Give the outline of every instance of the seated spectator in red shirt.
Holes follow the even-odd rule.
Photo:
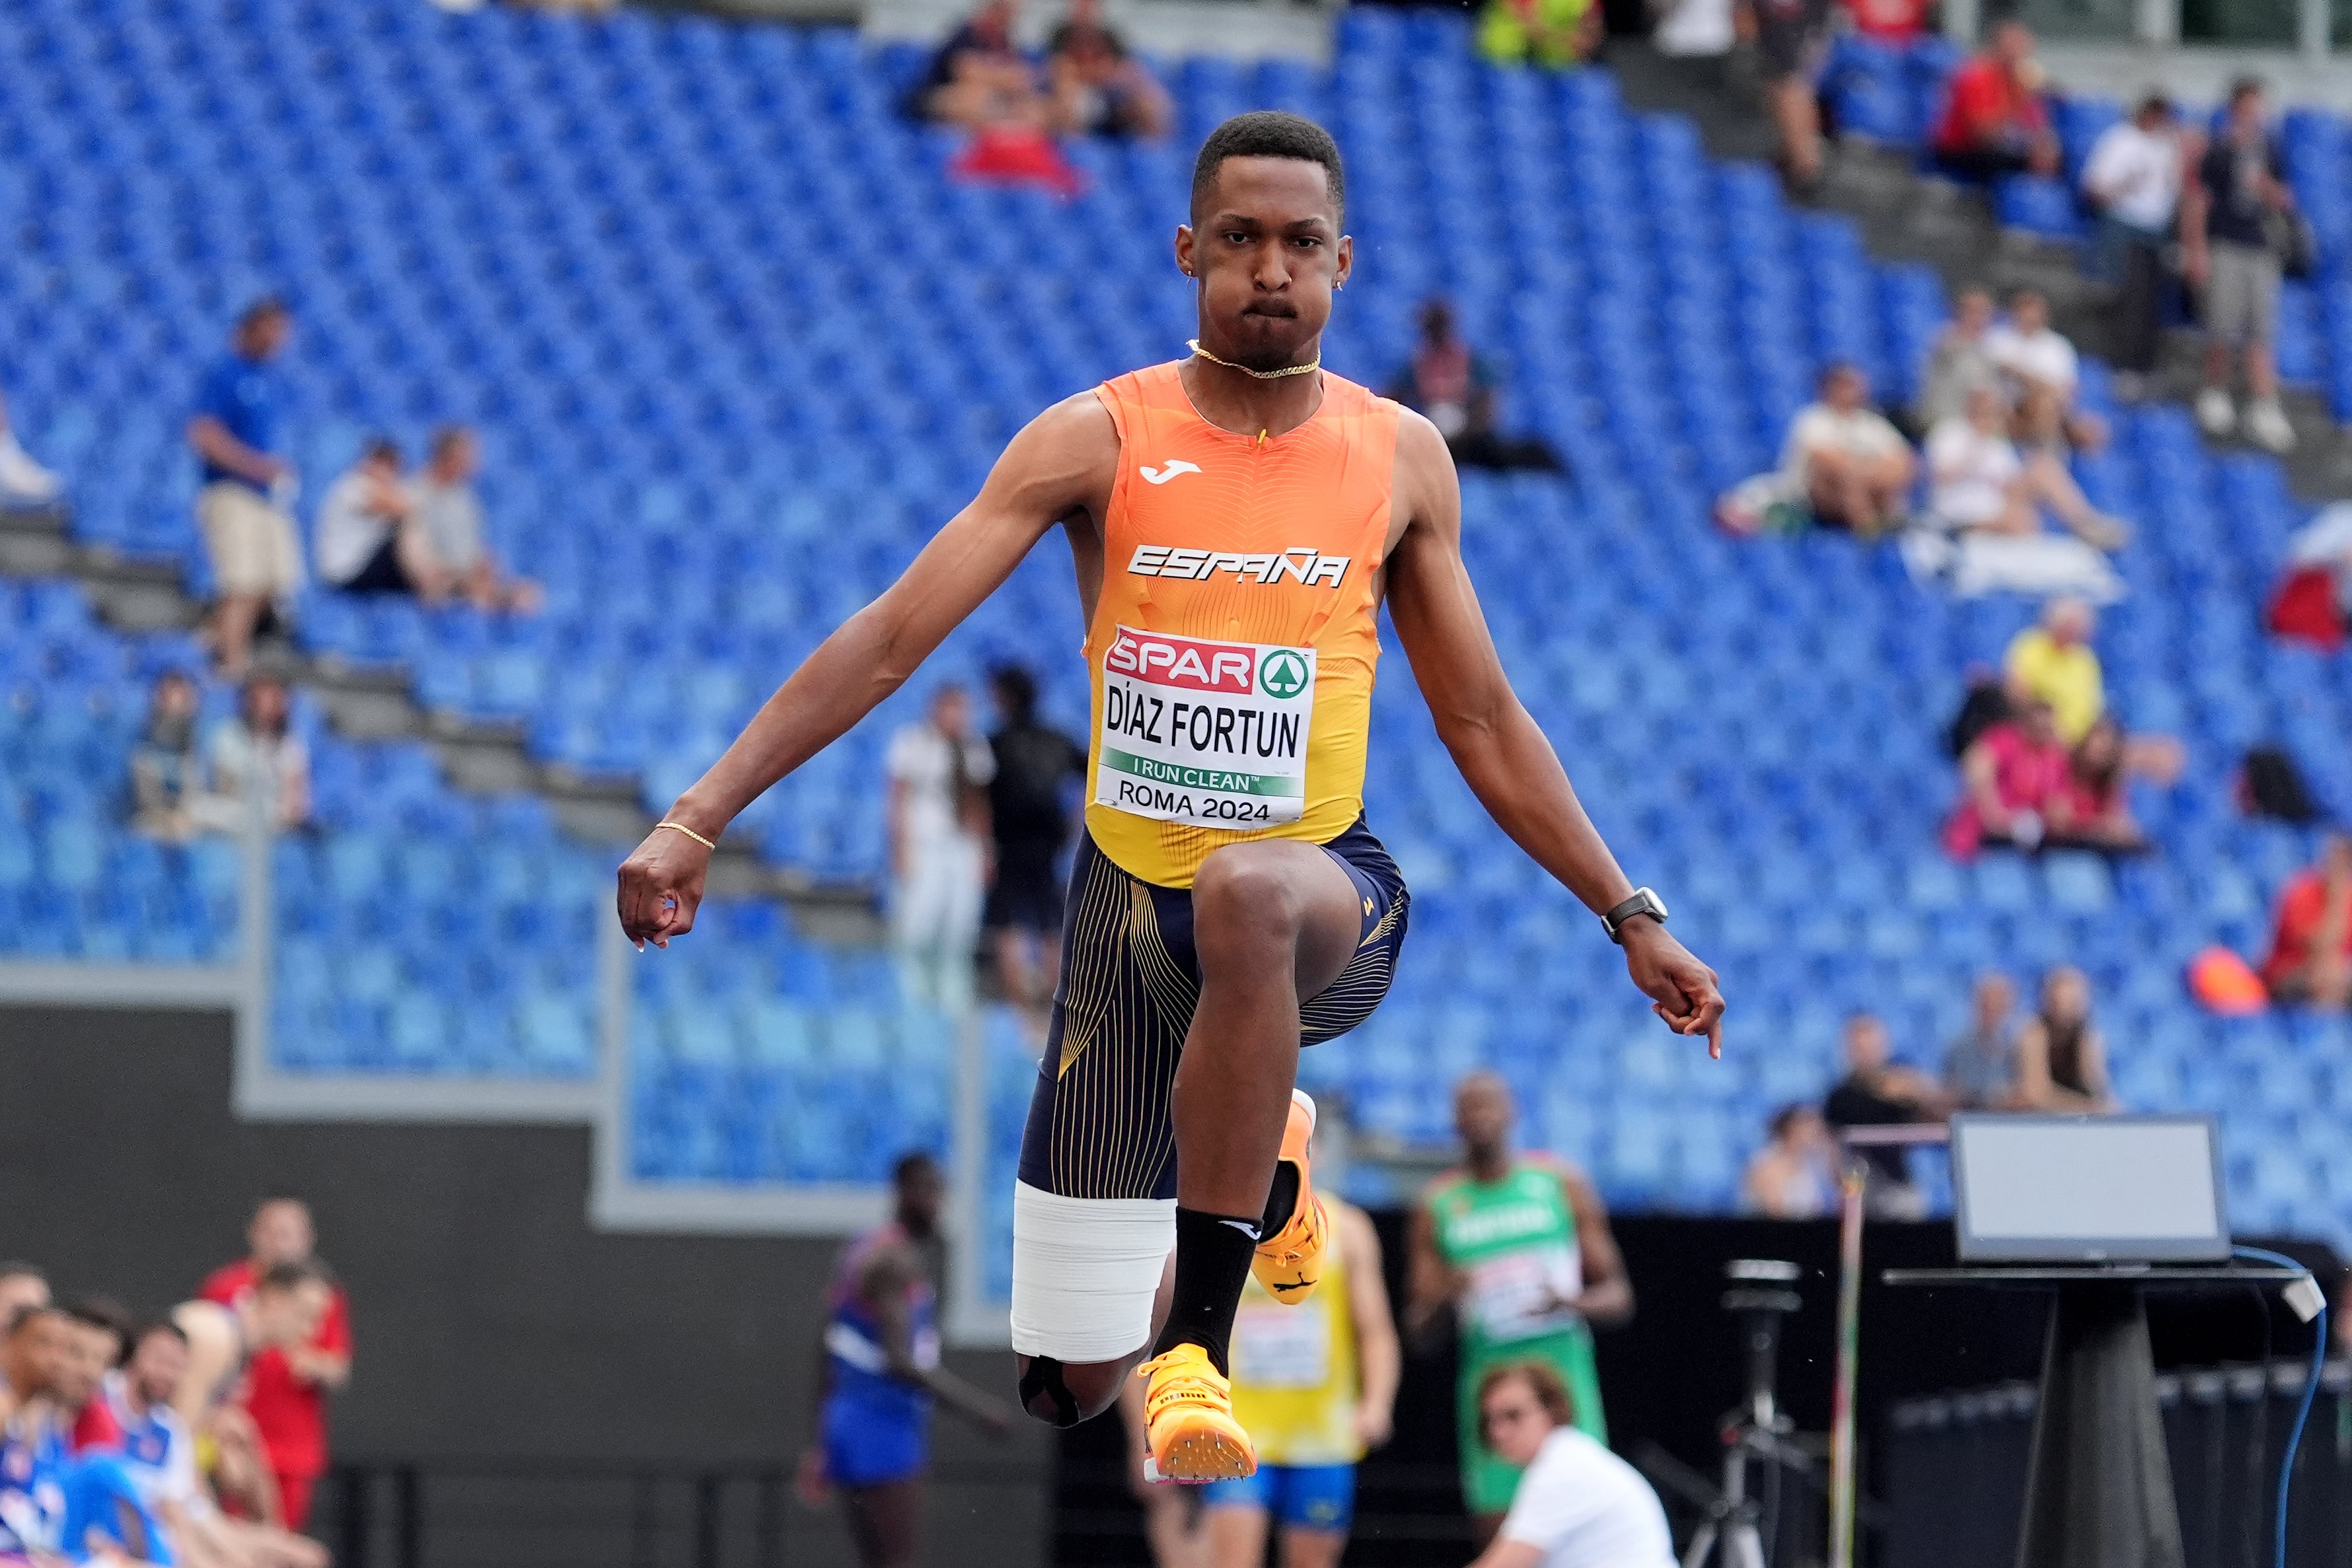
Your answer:
[[[1985,845],[2037,850],[2049,831],[2051,810],[2072,777],[2073,758],[2057,734],[2050,704],[2029,695],[2017,702],[2014,717],[1987,728],[1969,747],[1961,760],[1964,792],[1944,831],[1946,849],[1957,858],[1969,859]]]
[[[2130,812],[2125,789],[2126,778],[2135,771],[2126,732],[2112,715],[2102,716],[2074,748],[2067,776],[2053,798],[2048,813],[2048,841],[2054,845],[2091,848],[2112,852],[2136,852],[2148,848],[2147,841]]]
[[[2260,971],[2273,1000],[2284,1004],[2302,1003],[2336,1010],[2352,1005],[2352,836],[2338,832],[2328,835],[2318,864],[2291,878],[2279,900],[2271,950]]]
[[[2010,19],[1996,26],[1985,49],[1960,67],[1948,84],[1948,105],[1932,140],[1936,163],[1947,172],[1975,182],[2030,171],[2046,175],[2058,169],[2060,147],[2040,95],[2044,75],[2033,57],[2034,37],[2023,23]]]

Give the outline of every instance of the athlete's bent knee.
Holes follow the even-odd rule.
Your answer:
[[[1280,862],[1280,852],[1268,853],[1270,846],[1244,844],[1221,847],[1204,858],[1192,888],[1197,945],[1207,947],[1222,940],[1240,940],[1261,951],[1265,942],[1295,939],[1304,921],[1304,906],[1296,881]]]
[[[1136,1354],[1117,1362],[1066,1364],[1047,1355],[1017,1355],[1018,1394],[1022,1407],[1034,1417],[1057,1427],[1067,1427],[1100,1415],[1117,1402],[1120,1388],[1142,1355],[1139,1348]]]

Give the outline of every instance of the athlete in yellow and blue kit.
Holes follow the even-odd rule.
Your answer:
[[[1326,1197],[1331,1239],[1318,1289],[1301,1304],[1284,1304],[1253,1279],[1244,1288],[1230,1345],[1234,1413],[1252,1438],[1260,1462],[1255,1475],[1211,1482],[1202,1491],[1211,1568],[1260,1568],[1270,1530],[1279,1531],[1277,1560],[1286,1568],[1337,1568],[1353,1521],[1357,1466],[1369,1449],[1385,1443],[1391,1433],[1402,1356],[1382,1274],[1381,1242],[1368,1216],[1349,1204]]]
[[[830,635],[621,867],[617,913],[630,938],[660,945],[692,929],[714,843],[750,801],[843,734],[899,685],[1051,528],[1064,529],[1085,607],[1093,702],[1086,826],[1066,906],[1063,966],[1016,1184],[1012,1326],[1025,1409],[1064,1426],[1102,1412],[1139,1365],[1147,1377],[1148,1447],[1163,1477],[1202,1482],[1252,1474],[1256,1455],[1233,1408],[1227,1348],[1245,1278],[1293,1303],[1316,1291],[1329,1228],[1307,1176],[1312,1104],[1294,1091],[1299,1049],[1362,1022],[1388,988],[1406,923],[1405,887],[1361,815],[1380,610],[1385,605],[1441,737],[1475,794],[1503,830],[1601,919],[1661,1019],[1719,1052],[1723,1002],[1714,974],[1666,932],[1664,904],[1625,876],[1583,811],[1549,743],[1509,688],[1462,560],[1459,486],[1443,438],[1424,418],[1320,368],[1320,336],[1352,262],[1340,157],[1328,132],[1294,115],[1258,111],[1226,121],[1202,145],[1174,260],[1197,287],[1199,338],[1190,357],[1118,378],[1049,408],[1013,440],[975,500],[941,528],[895,585]],[[1154,1300],[1172,1248],[1172,1279],[1164,1308]]]

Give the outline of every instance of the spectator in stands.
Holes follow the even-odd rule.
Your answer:
[[[2267,626],[2276,635],[2297,639],[2331,654],[2344,645],[2347,633],[2347,610],[2352,610],[2352,502],[2336,501],[2325,507],[2288,540],[2287,572],[2275,590],[2264,614]]]
[[[2040,1010],[2022,1026],[2017,1038],[2017,1109],[2027,1111],[2063,1113],[2110,1113],[2119,1109],[2109,1090],[2103,1038],[2090,1019],[2090,985],[2080,969],[2060,965],[2044,975]]]
[[[1065,133],[1157,139],[1166,136],[1173,125],[1173,107],[1168,92],[1144,65],[1129,54],[1118,34],[1099,19],[1099,0],[1075,0],[1068,16],[1052,35],[1047,63],[1055,128]]]
[[[196,732],[200,696],[194,682],[180,671],[166,671],[158,677],[151,692],[147,718],[130,757],[133,806],[131,828],[145,836],[173,843],[184,842],[206,826],[204,772]]]
[[[973,951],[982,924],[990,836],[986,790],[995,772],[988,743],[972,730],[971,700],[961,686],[949,684],[934,693],[926,719],[902,728],[891,738],[886,759],[886,817],[894,881],[892,909],[893,937],[909,996],[956,1016],[969,1009],[972,998]]]
[[[2112,714],[2101,716],[2072,748],[2067,779],[2053,800],[2048,842],[2055,846],[2095,849],[2107,853],[2136,853],[2148,849],[2147,840],[2130,812],[2125,786],[2127,776],[2148,769],[2142,756],[2149,747],[2129,738]],[[2170,741],[2159,738],[2156,745],[2171,746]]]
[[[994,769],[987,789],[994,870],[984,910],[984,925],[993,935],[1001,981],[1008,998],[1041,1021],[1058,974],[1065,891],[1056,862],[1070,835],[1072,817],[1067,797],[1074,781],[1084,781],[1087,751],[1076,740],[1036,717],[1036,684],[1026,670],[1010,664],[994,670],[990,682],[1001,726],[987,740]]]
[[[1869,384],[1858,366],[1835,361],[1822,371],[1818,401],[1801,411],[1793,421],[1782,454],[1781,471],[1790,488],[1802,496],[1817,523],[1849,530],[1864,539],[1874,538],[1899,522],[1916,470],[1916,455],[1898,430],[1869,404]]]
[[[410,481],[423,551],[449,591],[486,612],[501,611],[525,615],[536,613],[544,600],[538,582],[508,575],[487,544],[482,506],[472,483],[479,468],[479,444],[473,431],[463,425],[447,425],[434,433],[426,463]]]
[[[1935,162],[1956,177],[1977,182],[2028,172],[2048,175],[2059,167],[2060,147],[2041,94],[2045,76],[2034,55],[2035,38],[2024,23],[2011,18],[1995,24],[1986,47],[1960,67],[1949,80],[1946,111],[1931,140]]]
[[[2352,836],[2340,831],[2328,834],[2317,862],[2290,879],[2278,898],[2270,951],[2262,967],[2262,977],[2274,1002],[2341,1010],[2352,1006]]]
[[[1828,1127],[1838,1129],[1939,1121],[1949,1113],[1949,1102],[1941,1086],[1919,1070],[1892,1061],[1890,1040],[1884,1022],[1873,1014],[1859,1011],[1848,1018],[1844,1038],[1847,1074],[1827,1093],[1822,1112]],[[1899,1146],[1864,1146],[1857,1151],[1868,1175],[1864,1200],[1868,1213],[1881,1218],[1917,1218],[1925,1212],[1925,1196],[1913,1181],[1908,1150]]]
[[[923,117],[974,130],[1008,126],[1039,129],[1048,122],[1048,101],[1039,88],[1034,69],[1013,40],[1015,0],[987,0],[939,47],[918,98]]]
[[[1955,584],[1966,592],[2001,589],[2022,592],[2063,592],[2113,599],[2120,587],[2101,552],[2117,548],[2129,537],[2127,526],[2093,507],[2062,458],[2052,453],[2021,454],[2012,437],[2013,421],[2000,391],[1981,384],[1970,392],[1964,418],[1944,420],[1930,431],[1927,445],[1929,487],[1925,519],[1931,531],[1950,535],[1963,549],[1963,571],[1955,571]],[[2062,540],[2045,537],[2044,507],[2074,538]],[[1969,587],[1960,580],[1971,573],[1980,580]]]
[[[1459,466],[1557,471],[1561,465],[1549,446],[1541,441],[1502,436],[1493,424],[1496,392],[1490,366],[1458,335],[1454,310],[1444,300],[1433,298],[1423,303],[1418,318],[1423,340],[1398,375],[1390,395],[1427,416],[1444,436]]]
[[[1752,32],[1766,106],[1775,129],[1780,166],[1790,186],[1801,194],[1819,185],[1824,162],[1816,79],[1824,57],[1829,8],[1828,0],[1743,0],[1743,16]]]
[[[307,745],[290,728],[290,696],[284,683],[273,675],[250,676],[240,692],[237,713],[214,731],[209,747],[211,793],[216,802],[226,802],[230,819],[212,824],[229,831],[241,826],[253,791],[259,789],[265,816],[280,831],[307,827],[312,811]]]
[[[39,511],[56,505],[63,491],[62,479],[34,459],[22,444],[10,422],[5,400],[0,400],[0,511]]]
[[[1476,1381],[1474,1396],[1479,1445],[1491,1461],[1520,1472],[1507,1514],[1472,1568],[1676,1568],[1671,1531],[1657,1496],[1640,1470],[1612,1453],[1605,1443],[1579,1429],[1577,1403],[1557,1370],[1530,1358],[1494,1366]]]
[[[1930,432],[1945,422],[1967,416],[1970,394],[1981,387],[2000,391],[2000,373],[1989,352],[1988,339],[1996,316],[1991,292],[1980,287],[1963,287],[1955,299],[1953,318],[1937,336],[1923,375],[1916,414],[1922,428]]]
[[[2023,464],[2009,434],[2009,408],[1995,385],[1982,381],[1969,390],[1961,413],[1942,420],[1931,428],[1926,445],[1927,477],[1927,519],[1931,527],[1962,537],[1973,532],[2005,535],[2030,535],[2042,530]]]
[[[286,1530],[299,1532],[305,1526],[316,1481],[329,1469],[328,1397],[347,1386],[352,1371],[352,1347],[347,1292],[315,1257],[315,1228],[308,1205],[291,1197],[272,1197],[257,1205],[247,1229],[248,1256],[215,1270],[201,1286],[200,1300],[228,1309],[254,1329],[243,1385],[242,1403],[260,1440]],[[281,1325],[265,1316],[273,1281],[299,1299],[289,1299],[289,1321]],[[264,1333],[278,1333],[265,1344]]]
[[[1982,847],[2011,847],[2031,852],[2040,848],[2049,830],[2049,812],[2072,774],[2073,756],[2056,733],[2052,707],[2046,700],[2028,695],[2015,704],[2014,717],[1987,728],[1964,754],[1961,763],[1963,794],[1945,829],[1945,846],[1956,858],[1970,858]]]
[[[434,602],[446,596],[451,584],[434,559],[417,513],[415,496],[403,481],[400,448],[389,439],[376,436],[367,443],[357,463],[329,487],[321,502],[317,525],[317,557],[320,574],[329,586],[348,593],[411,595]]]
[[[2003,667],[2010,683],[2050,704],[2058,737],[2071,746],[2082,741],[2105,709],[2102,664],[2089,642],[2097,622],[2095,609],[2081,599],[2063,594],[2046,602],[2038,625],[2020,631],[2008,645]]]
[[[2273,347],[2283,267],[2283,232],[2295,222],[2295,204],[2277,144],[2267,125],[2264,86],[2251,77],[2232,85],[2225,125],[2200,158],[2183,220],[2184,273],[2204,290],[2205,356],[2203,383],[2196,406],[2200,423],[2211,436],[2223,437],[2241,428],[2231,392],[2231,349],[2242,346],[2248,396],[2242,434],[2274,454],[2291,450],[2296,438],[2279,398]]]
[[[1497,64],[1532,64],[1554,68],[1574,67],[1589,59],[1602,38],[1602,7],[1593,0],[1487,0],[1477,21],[1476,47],[1485,57]]]
[[[1947,1048],[1943,1073],[1944,1089],[1955,1108],[1977,1111],[2008,1109],[2015,1091],[2015,988],[2008,977],[1999,971],[1987,970],[1975,980],[1970,1025]]]
[[[1838,1191],[1834,1145],[1819,1111],[1810,1104],[1793,1103],[1775,1111],[1769,1123],[1769,1142],[1749,1160],[1742,1183],[1742,1210],[1769,1218],[1798,1219],[1818,1218],[1835,1209]]]
[[[2021,288],[2011,294],[2008,319],[1993,326],[1985,337],[1985,351],[2004,378],[2019,413],[2018,440],[2030,451],[2056,448],[2059,442],[2095,452],[2108,436],[2105,420],[2076,406],[2080,375],[2079,357],[2072,342],[2051,326],[2047,300],[2037,289]]]
[[[37,1265],[21,1260],[0,1261],[0,1334],[5,1334],[18,1315],[28,1309],[47,1305],[52,1298],[46,1272]]]
[[[295,472],[278,451],[284,390],[274,363],[291,338],[292,318],[284,304],[267,298],[250,307],[238,322],[230,352],[205,376],[186,429],[186,439],[202,463],[202,486],[195,507],[219,596],[207,621],[206,634],[224,674],[242,679],[254,637],[275,604],[288,602],[301,584],[301,554],[289,508]]]
[[[2109,350],[2120,394],[2137,399],[2158,367],[2161,342],[2166,252],[2179,225],[2182,191],[2191,176],[2192,144],[2180,131],[2171,102],[2161,90],[2151,90],[2142,98],[2131,117],[2108,127],[2095,142],[2083,168],[2082,191],[2100,219],[2100,270],[2115,292]]]

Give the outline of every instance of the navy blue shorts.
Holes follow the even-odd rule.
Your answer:
[[[827,1400],[822,1412],[821,1433],[828,1475],[835,1484],[851,1489],[901,1480],[922,1472],[928,1461],[928,1416],[909,1409],[906,1401],[873,1402],[835,1391]]]
[[[1177,1064],[1198,1000],[1201,983],[1190,891],[1148,883],[1125,872],[1080,834],[1065,909],[1061,975],[1022,1146],[1019,1178],[1031,1186],[1070,1198],[1173,1198],[1177,1187],[1171,1093]],[[1391,858],[1360,819],[1322,847],[1357,884],[1363,925],[1358,952],[1338,977],[1301,1008],[1302,1042],[1309,1046],[1341,1035],[1367,1019],[1390,988],[1406,932],[1410,896]]]

